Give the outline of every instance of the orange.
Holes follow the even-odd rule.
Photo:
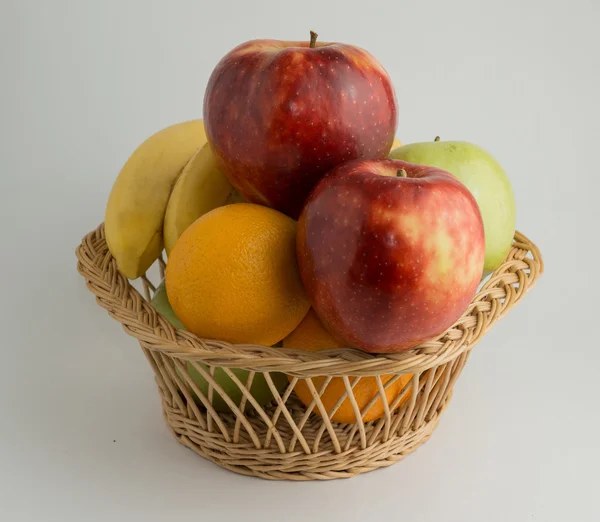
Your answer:
[[[165,279],[168,298],[176,315],[188,330],[203,338],[224,340],[233,343],[260,344],[270,346],[278,342],[296,328],[310,307],[298,271],[295,251],[296,221],[268,207],[245,203],[240,203],[217,208],[202,216],[189,226],[179,238],[169,256]]]
[[[335,348],[341,348],[346,346],[334,338],[325,328],[312,308],[297,328],[283,340],[283,347],[303,349],[314,352]],[[353,392],[356,402],[361,412],[379,392],[376,377],[362,377],[354,387]],[[325,408],[328,413],[347,391],[342,377],[334,377],[327,386],[320,398]],[[350,399],[346,398],[331,418],[332,421],[343,423],[356,423],[356,417]],[[404,386],[410,382],[412,375],[402,375],[385,390],[388,406],[401,393]],[[362,422],[369,422],[382,417],[385,412],[381,398],[379,397],[362,417]],[[296,385],[294,390],[299,399],[308,407],[313,399],[305,380],[301,379]],[[311,378],[318,393],[326,378],[320,376]],[[381,380],[384,386],[394,375],[381,375]],[[398,407],[409,397],[411,393],[407,393],[398,405]],[[315,407],[314,411],[319,414],[319,410]],[[351,385],[354,377],[350,377]]]

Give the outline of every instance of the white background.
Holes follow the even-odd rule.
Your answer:
[[[599,348],[595,332],[598,321],[599,130],[600,6],[597,0],[511,1],[458,0],[333,2],[302,0],[296,2],[166,1],[1,0],[0,5],[0,270],[2,297],[0,301],[0,520],[7,520],[237,520],[368,520],[521,522],[530,520],[570,522],[600,520]],[[389,468],[348,480],[325,483],[274,483],[238,476],[212,465],[175,442],[163,422],[153,376],[139,348],[96,303],[76,271],[74,249],[82,236],[101,222],[111,183],[130,153],[145,137],[172,123],[200,116],[205,85],[215,63],[235,45],[252,38],[307,39],[309,28],[318,31],[322,40],[353,43],[371,51],[387,68],[396,86],[400,112],[397,136],[406,142],[443,138],[470,140],[487,148],[506,166],[516,193],[519,228],[537,242],[545,256],[546,272],[536,288],[478,346],[455,389],[455,396],[431,441],[405,460]]]

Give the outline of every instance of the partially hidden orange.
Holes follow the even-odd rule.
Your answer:
[[[310,307],[298,271],[295,250],[296,222],[283,214],[267,207],[246,203],[238,203],[217,208],[202,216],[189,226],[177,241],[168,258],[165,280],[168,298],[175,313],[187,330],[203,338],[224,340],[233,343],[260,344],[270,346],[280,341],[297,327]]]
[[[283,347],[303,349],[314,352],[335,348],[343,348],[345,345],[337,340],[326,330],[312,307],[298,327],[283,340]],[[352,389],[359,411],[363,412],[373,398],[379,395],[379,388],[375,377],[362,377]],[[320,397],[325,410],[329,413],[342,396],[346,393],[346,387],[341,377],[333,377]],[[350,399],[346,397],[334,414],[329,416],[332,421],[343,423],[355,423],[357,419]],[[388,405],[394,402],[406,385],[410,382],[412,375],[402,375],[385,389],[385,393]],[[381,418],[385,412],[384,405],[380,396],[362,416],[362,422],[368,422]],[[314,399],[306,382],[300,379],[295,386],[294,391],[300,400],[308,407]],[[326,378],[321,376],[311,378],[317,393],[323,385]],[[395,376],[392,375],[380,375],[383,386]],[[396,407],[400,406],[411,395],[407,392]],[[350,377],[350,385],[356,378]],[[313,411],[320,414],[319,410],[315,407]]]

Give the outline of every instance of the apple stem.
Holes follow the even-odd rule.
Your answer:
[[[401,169],[397,171],[397,177],[407,177],[407,173],[405,169]]]
[[[440,140],[440,136],[436,136],[434,140],[434,142],[439,142]]]
[[[317,33],[311,30],[310,33],[310,41],[309,48],[315,48],[318,35]]]

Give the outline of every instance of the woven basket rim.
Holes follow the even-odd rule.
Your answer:
[[[76,250],[78,272],[85,278],[87,286],[96,296],[99,304],[147,349],[159,351],[179,359],[192,360],[216,366],[261,371],[280,371],[292,376],[305,377],[320,375],[332,376],[422,372],[450,361],[473,348],[488,329],[522,298],[535,283],[544,269],[542,257],[538,247],[522,233],[516,231],[511,248],[504,261],[481,287],[462,316],[441,335],[410,350],[395,353],[373,354],[350,348],[335,349],[316,352],[295,349],[246,344],[234,345],[223,341],[202,339],[189,332],[173,327],[169,321],[154,309],[118,270],[116,262],[108,250],[104,234],[104,223],[85,236]]]

